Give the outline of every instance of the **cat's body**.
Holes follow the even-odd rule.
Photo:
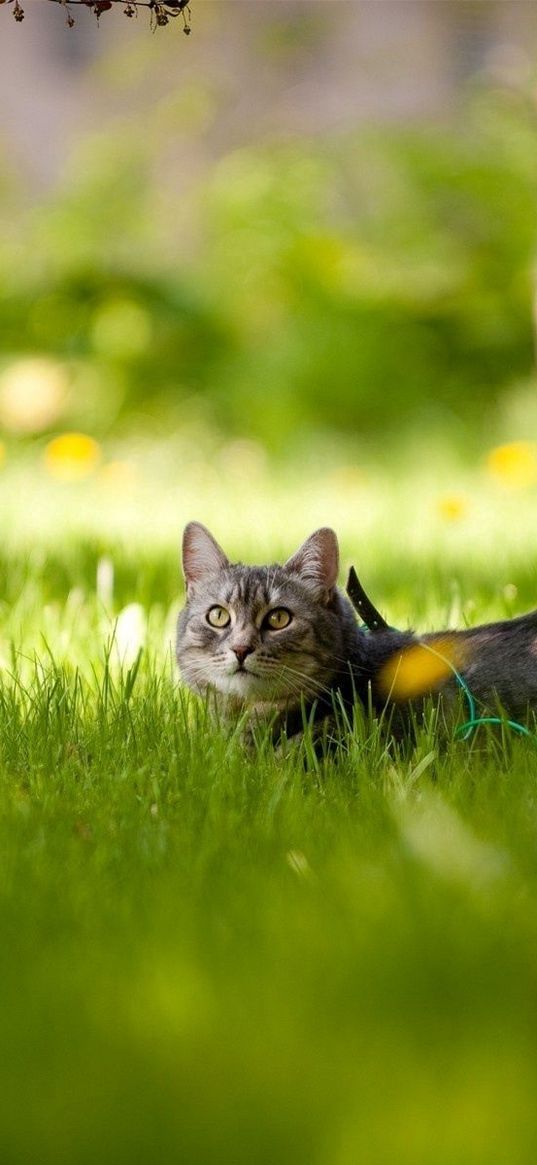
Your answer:
[[[441,691],[447,698],[457,691],[456,671],[463,676],[479,706],[496,712],[500,706],[513,717],[523,717],[530,709],[537,710],[537,611],[515,619],[457,632],[439,632],[418,637],[409,632],[383,630],[368,634],[358,627],[352,605],[337,587],[338,549],[334,532],[323,528],[312,535],[286,564],[258,567],[231,564],[207,530],[197,522],[187,525],[183,543],[183,561],[188,601],[178,620],[177,659],[183,679],[195,692],[214,696],[224,712],[250,708],[260,715],[277,714],[288,736],[301,729],[305,716],[316,721],[332,716],[335,702],[350,710],[357,701],[378,711],[393,704],[399,725],[412,707],[413,698]],[[400,680],[408,674],[409,661],[413,672],[411,688]],[[432,659],[432,670],[422,665]],[[425,677],[420,685],[420,668]]]

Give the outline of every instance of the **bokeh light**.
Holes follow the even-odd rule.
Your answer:
[[[495,481],[505,488],[515,490],[528,488],[537,482],[537,441],[520,440],[496,446],[489,451],[486,461],[488,472]]]
[[[45,468],[50,475],[60,481],[71,482],[83,479],[93,474],[101,461],[101,449],[97,442],[91,437],[85,434],[76,432],[62,434],[49,442],[46,447],[44,457]]]
[[[20,359],[8,365],[0,376],[0,424],[10,432],[24,434],[40,433],[57,423],[63,413],[68,395],[69,377],[65,368],[60,362],[43,356]]]
[[[469,507],[469,503],[468,499],[464,494],[458,493],[446,493],[438,498],[437,503],[437,511],[441,519],[448,523],[457,523],[464,519],[468,513]]]

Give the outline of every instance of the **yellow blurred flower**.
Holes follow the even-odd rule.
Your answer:
[[[17,433],[35,433],[43,431],[55,423],[63,412],[68,390],[68,374],[63,365],[45,356],[20,360],[8,366],[0,377],[0,423],[8,430]]]
[[[462,520],[466,515],[468,511],[468,500],[464,495],[454,493],[442,495],[437,501],[437,510],[440,517],[447,522],[456,522]]]
[[[519,489],[526,488],[537,482],[537,443],[532,441],[520,440],[495,447],[489,451],[486,461],[488,472],[493,478],[504,486],[511,489]]]
[[[0,442],[0,467],[2,466],[6,458],[6,448],[5,444],[1,441]]]
[[[379,673],[379,689],[382,697],[400,701],[423,696],[434,691],[453,675],[453,668],[458,669],[462,662],[462,652],[460,644],[454,636],[441,636],[429,644],[416,643],[403,651],[395,654],[388,659]]]
[[[59,480],[70,481],[80,480],[92,474],[99,464],[101,457],[101,451],[97,442],[88,435],[76,432],[62,434],[49,442],[46,447],[44,457],[46,469],[51,475]]]

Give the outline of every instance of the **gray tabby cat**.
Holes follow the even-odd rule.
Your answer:
[[[412,704],[386,689],[386,669],[417,645],[443,660],[446,649],[479,703],[496,712],[500,705],[512,716],[522,716],[537,706],[537,611],[518,618],[458,632],[441,632],[417,637],[413,633],[385,630],[369,634],[358,627],[353,607],[337,586],[339,555],[336,535],[329,527],[316,530],[284,565],[252,566],[231,563],[208,530],[197,521],[186,526],[183,539],[183,568],[186,585],[186,604],[178,619],[177,658],[183,681],[197,693],[214,696],[222,711],[234,714],[245,707],[266,716],[279,711],[279,723],[289,737],[302,728],[305,714],[313,722],[333,715],[335,700],[350,710],[357,700],[379,712],[388,704],[395,705],[400,728]],[[458,687],[451,664],[447,664],[419,693],[441,691],[455,695]]]

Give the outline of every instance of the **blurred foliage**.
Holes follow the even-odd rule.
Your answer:
[[[289,453],[322,433],[352,443],[384,445],[416,425],[462,443],[480,436],[486,408],[488,435],[501,418],[504,399],[531,382],[534,361],[532,311],[537,158],[534,109],[521,93],[477,92],[454,125],[360,132],[334,138],[294,139],[228,153],[194,188],[165,160],[177,145],[182,113],[168,104],[140,123],[124,122],[83,143],[62,186],[40,205],[25,205],[14,183],[3,177],[1,242],[0,343],[4,372],[29,354],[61,363],[66,382],[60,427],[84,428],[100,438],[113,428],[194,426],[192,430],[254,437],[278,453]]]

